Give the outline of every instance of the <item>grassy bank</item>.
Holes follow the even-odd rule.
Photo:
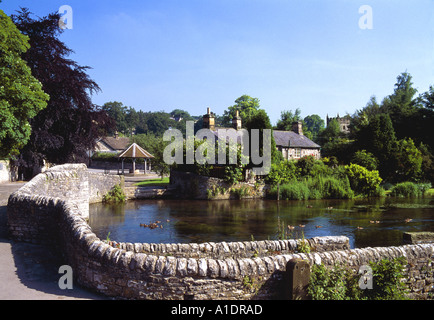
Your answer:
[[[145,187],[155,186],[164,187],[169,185],[169,177],[166,177],[162,179],[159,178],[155,179],[148,179],[135,184],[133,185],[142,187],[147,186]]]

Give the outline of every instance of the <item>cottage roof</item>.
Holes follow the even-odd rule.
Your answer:
[[[113,150],[124,150],[129,146],[130,142],[130,138],[126,137],[105,137],[103,138],[99,141],[105,144],[105,145]]]
[[[300,135],[292,131],[273,130],[273,133],[276,144],[276,146],[284,147],[311,148],[320,148],[320,146],[305,136],[304,135]]]
[[[249,133],[245,130],[240,131],[233,128],[227,127],[219,127],[215,129],[217,130],[211,130],[217,139],[221,138],[225,138],[227,144],[228,142],[229,144],[230,140],[235,141],[239,144],[241,143],[242,136],[243,138],[245,134]]]
[[[117,157],[122,158],[145,158],[149,159],[150,158],[154,158],[154,156],[141,147],[135,143],[133,143],[124,151]]]

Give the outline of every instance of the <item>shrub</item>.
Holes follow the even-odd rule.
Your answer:
[[[378,195],[378,193],[382,180],[377,170],[370,171],[364,167],[356,164],[351,164],[344,167],[345,168],[345,172],[348,177],[350,184],[351,188],[355,193],[370,196]]]
[[[400,257],[391,260],[383,259],[376,263],[370,262],[369,264],[372,269],[373,285],[373,290],[366,290],[365,295],[368,299],[377,300],[401,300],[405,299],[406,288],[402,280],[404,277],[403,269],[407,262],[404,257]]]
[[[366,168],[369,170],[377,170],[378,165],[378,161],[372,153],[366,151],[366,150],[356,151],[351,161],[352,163],[357,164]]]
[[[391,191],[390,193],[392,196],[399,197],[419,197],[423,196],[425,192],[431,188],[431,184],[429,183],[422,183],[418,184],[411,182],[404,182],[396,184],[393,188],[392,186]]]
[[[320,199],[350,199],[354,197],[354,192],[352,191],[347,177],[339,179],[339,178],[331,176],[320,176],[316,177],[308,177],[299,181],[295,180],[285,184],[280,185],[280,199],[287,200],[297,200]],[[270,192],[270,196],[277,198],[277,186],[274,186]]]
[[[418,187],[422,194],[423,195],[432,187],[431,183],[427,182],[429,183],[421,183],[417,184]]]
[[[272,185],[283,184],[287,183],[298,178],[300,170],[296,166],[294,161],[285,160],[278,163],[272,163],[270,171],[265,180],[268,183]]]
[[[329,173],[329,169],[327,165],[325,165],[323,161],[319,160],[316,160],[314,156],[306,156],[302,158],[301,158],[295,163],[297,168],[298,168],[301,176],[310,176],[325,175]]]
[[[280,186],[280,198],[286,200],[308,200],[309,198],[309,189],[307,185],[303,182],[301,181],[292,181],[292,182]]]
[[[405,299],[405,285],[402,281],[404,277],[403,269],[406,263],[405,257],[399,257],[391,260],[383,259],[377,262],[370,262],[369,265],[372,270],[373,288],[362,290],[359,287],[359,282],[361,275],[355,271],[337,264],[332,268],[328,268],[323,265],[313,265],[311,269],[311,274],[308,288],[308,292],[313,300],[386,300],[400,300]]]
[[[350,186],[349,180],[346,176],[342,178],[331,176],[317,176],[319,177],[311,178],[307,179],[307,183],[309,187],[311,194],[310,199],[350,199],[354,197],[354,193]]]
[[[230,166],[226,166],[224,170],[224,175],[223,180],[228,183],[233,184],[234,184],[243,180],[243,168],[240,167],[236,165],[232,165]]]
[[[123,190],[120,185],[115,185],[107,194],[103,196],[103,202],[116,203],[121,203],[125,202],[126,198],[126,196]]]
[[[318,265],[312,265],[310,279],[308,289],[308,293],[313,300],[343,300],[347,299],[347,284],[346,279],[349,278],[348,271],[340,266],[335,264],[334,268],[329,269],[322,264]]]

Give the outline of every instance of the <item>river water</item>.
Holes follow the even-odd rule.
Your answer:
[[[184,200],[154,200],[132,201],[119,205],[95,204],[91,205],[89,223],[95,233],[103,240],[109,235],[110,240],[121,242],[176,243],[226,242],[291,238],[309,238],[317,236],[342,235],[349,237],[351,248],[382,246],[401,245],[403,232],[412,231],[434,231],[434,198],[409,199],[383,198],[361,200],[325,200],[303,201],[249,200],[224,200],[206,201]]]

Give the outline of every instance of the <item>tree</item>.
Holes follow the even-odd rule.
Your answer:
[[[171,127],[173,128],[177,128],[178,124],[177,122],[171,119],[170,118],[170,114],[167,113],[163,111],[159,111],[161,112],[148,112],[147,115],[147,121],[146,121],[148,129],[148,132],[151,132],[158,136],[162,136],[166,130],[167,130]]]
[[[422,167],[422,154],[415,145],[411,138],[407,138],[398,141],[396,151],[397,166],[397,170],[396,179],[399,181],[418,181],[422,173],[421,169]]]
[[[364,167],[369,170],[377,170],[378,165],[378,161],[372,153],[368,152],[365,150],[357,151],[356,151],[351,161],[353,163]]]
[[[183,121],[190,120],[194,120],[194,119],[187,111],[179,109],[175,109],[170,112],[170,114],[175,120],[178,119],[182,119],[177,121],[185,120]]]
[[[46,108],[30,121],[32,132],[29,142],[23,149],[17,162],[24,174],[28,178],[34,175],[34,168],[42,166],[44,159],[51,163],[88,162],[88,151],[93,149],[97,140],[111,126],[112,122],[105,112],[91,102],[90,95],[100,90],[97,84],[90,78],[86,72],[89,67],[80,66],[74,61],[67,58],[73,51],[58,39],[62,31],[58,25],[60,14],[56,13],[34,20],[27,9],[23,9],[16,15],[12,15],[12,19],[22,33],[29,37],[30,48],[23,56],[32,70],[32,74],[42,83],[44,91],[49,94],[50,100]]]
[[[279,162],[283,159],[281,152],[277,150],[272,130],[272,126],[269,118],[267,114],[264,109],[259,109],[251,116],[245,124],[246,129],[249,131],[250,137],[250,144],[252,141],[252,129],[260,129],[259,136],[259,154],[263,155],[263,129],[271,129],[271,144],[270,148],[271,152],[271,163]],[[252,146],[251,144],[250,151],[250,157],[253,153]]]
[[[298,107],[295,111],[296,112],[288,111],[282,111],[281,114],[280,118],[276,124],[276,128],[277,130],[290,131],[292,130],[292,126],[293,122],[300,121],[302,120],[301,115],[300,117],[301,111]]]
[[[127,119],[127,112],[128,108],[121,102],[113,101],[115,102],[108,102],[103,105],[102,108],[108,115],[108,116],[114,120],[115,124],[113,132],[109,132],[114,134],[114,131],[121,132],[125,134],[127,130],[128,126]]]
[[[420,106],[419,99],[415,98],[418,89],[413,88],[412,77],[408,72],[403,72],[397,78],[397,82],[395,85],[395,89],[393,94],[385,98],[382,103],[382,111],[390,116],[397,138],[402,139],[406,137],[413,137],[413,129],[418,125],[417,120],[414,116],[417,112]]]
[[[332,119],[328,124],[326,128],[320,133],[320,140],[324,143],[330,142],[335,139],[339,137],[340,137],[341,134],[339,122],[335,119]]]
[[[28,37],[22,35],[9,17],[0,9],[0,158],[8,158],[18,155],[19,151],[29,140],[31,133],[31,129],[29,120],[37,115],[37,113],[46,107],[49,96],[42,89],[41,83],[31,74],[31,70],[26,63],[21,57],[29,48]]]
[[[227,107],[229,109],[224,111],[222,125],[227,127],[231,127],[232,120],[236,115],[237,109],[241,118],[243,127],[256,112],[259,109],[260,105],[259,99],[251,97],[247,95],[243,95],[235,100],[235,105]]]
[[[304,127],[303,131],[310,132],[312,135],[312,140],[317,141],[321,131],[324,130],[325,124],[324,120],[318,115],[314,114],[312,115],[307,116],[303,119],[304,123]]]
[[[434,111],[434,88],[431,84],[428,91],[422,94],[421,93],[420,99],[422,106],[426,108],[430,109]]]

